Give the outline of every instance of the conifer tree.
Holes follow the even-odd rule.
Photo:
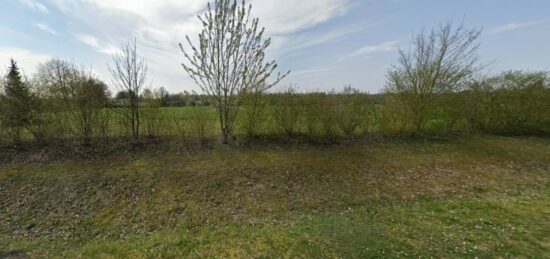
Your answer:
[[[5,103],[3,111],[4,115],[4,123],[9,129],[13,139],[16,143],[21,140],[21,130],[30,123],[32,111],[31,106],[32,99],[30,90],[27,84],[22,77],[17,64],[12,58],[10,61],[10,65],[5,82]]]

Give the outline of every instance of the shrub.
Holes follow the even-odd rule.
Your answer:
[[[166,119],[166,114],[162,108],[162,100],[159,96],[155,96],[151,90],[146,89],[143,94],[141,118],[142,122],[141,123],[144,129],[143,130],[147,136],[151,138],[158,137],[162,135],[162,131],[165,127]]]
[[[171,123],[174,133],[175,131],[176,136],[182,140],[185,140],[187,137],[187,120],[186,120],[176,112],[172,112],[170,118]]]
[[[391,105],[397,105],[403,107],[391,107],[393,116],[407,116],[399,120],[399,124],[408,123],[405,125],[398,125],[414,134],[421,133],[424,129],[427,122],[432,119],[437,112],[437,102],[441,96],[460,91],[478,69],[475,65],[477,60],[478,39],[480,34],[479,30],[468,30],[462,26],[455,28],[449,23],[427,33],[423,30],[414,37],[411,49],[407,52],[400,50],[399,65],[391,69],[388,74],[388,82],[386,90],[391,99]]]
[[[300,98],[296,92],[296,88],[290,85],[285,91],[278,95],[273,105],[273,115],[275,122],[277,126],[288,139],[297,134],[301,115],[303,111],[303,106],[301,102]]]
[[[311,142],[317,139],[320,131],[320,118],[322,115],[322,110],[320,105],[321,103],[321,93],[309,93],[303,97],[303,120],[307,136]]]
[[[209,139],[209,128],[210,124],[209,115],[209,107],[196,107],[188,110],[189,114],[189,119],[190,132],[194,138],[195,141],[200,144],[204,144],[208,143]]]
[[[259,135],[260,128],[265,121],[266,105],[267,107],[266,99],[263,93],[255,91],[257,92],[246,93],[244,99],[245,100],[242,109],[243,116],[242,117],[242,128],[246,137],[251,138]]]
[[[320,124],[321,136],[324,141],[332,142],[337,140],[338,136],[338,116],[346,116],[337,113],[340,104],[337,99],[335,95],[334,91],[327,94],[323,94],[319,95],[319,105],[318,103],[319,111],[319,120]]]
[[[339,95],[339,103],[337,104],[336,115],[336,121],[339,129],[348,137],[352,137],[361,126],[366,127],[372,111],[373,107],[369,97],[365,94],[356,89],[354,89],[350,86],[347,86]]]
[[[548,83],[548,75],[543,72],[532,72],[510,71],[495,77],[485,79],[472,85],[469,92],[471,100],[468,107],[472,107],[474,115],[470,119],[471,123],[479,130],[490,133],[514,135],[519,134],[533,134],[548,133],[550,128],[550,87]]]
[[[32,118],[27,126],[27,130],[32,134],[35,140],[41,143],[48,143],[53,141],[57,136],[58,132],[54,124],[55,116],[51,109],[52,105],[52,101],[43,90],[38,84],[40,82],[35,82],[31,100],[32,112],[33,113],[31,117]]]

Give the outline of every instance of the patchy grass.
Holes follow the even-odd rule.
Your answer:
[[[103,258],[178,257],[187,256],[210,257],[376,257],[386,256],[485,257],[543,257],[550,252],[550,140],[542,138],[515,138],[476,136],[444,141],[393,141],[347,146],[308,146],[245,148],[218,147],[193,153],[185,152],[160,153],[143,151],[117,154],[106,159],[52,161],[40,163],[4,163],[0,167],[0,254],[25,254],[31,257],[90,257]]]

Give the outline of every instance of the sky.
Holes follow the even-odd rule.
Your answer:
[[[413,35],[423,27],[430,28],[449,21],[471,28],[483,29],[479,54],[487,75],[506,70],[550,70],[550,1],[546,0],[298,0],[248,0],[253,6],[252,15],[259,18],[272,42],[267,52],[267,58],[277,60],[281,72],[292,71],[277,87],[281,89],[293,85],[301,91],[328,91],[350,85],[365,92],[376,93],[384,89],[386,72],[397,61],[399,48],[407,49]],[[14,58],[27,76],[32,76],[39,64],[53,57],[64,59],[91,70],[108,84],[113,81],[107,67],[122,43],[136,38],[139,53],[147,62],[149,67],[149,85],[153,88],[164,87],[171,92],[200,90],[186,74],[180,64],[185,60],[177,44],[185,41],[185,35],[194,37],[202,30],[196,16],[205,11],[207,0],[0,0],[0,68],[7,69],[10,58]]]

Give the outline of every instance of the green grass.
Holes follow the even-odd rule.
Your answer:
[[[106,158],[82,160],[56,160],[31,163],[14,162],[0,165],[0,255],[14,252],[38,258],[48,257],[135,258],[166,257],[284,257],[288,258],[333,257],[357,258],[374,257],[544,257],[550,253],[550,140],[543,138],[517,138],[475,136],[443,141],[392,141],[341,146],[310,146],[238,148],[220,146],[195,152],[181,151],[166,152],[136,151]]]
[[[221,139],[219,119],[216,109],[211,106],[195,106],[191,107],[164,107],[148,109],[140,108],[140,134],[142,138],[153,137],[171,138],[179,140],[196,140],[198,122],[204,122],[205,132],[205,138],[211,141],[217,141]],[[123,108],[106,108],[101,111],[99,118],[92,127],[93,138],[98,139],[127,137],[129,133],[129,126],[125,124]],[[46,136],[54,143],[59,139],[65,139],[69,141],[79,140],[82,136],[77,121],[79,115],[66,112],[45,114],[43,119],[49,123],[46,128],[48,129]],[[260,120],[254,133],[260,137],[274,138],[278,139],[285,134],[275,118],[275,110],[273,106],[265,106],[262,110]],[[245,137],[248,133],[246,129],[246,111],[249,107],[241,106],[232,133],[236,137]],[[302,113],[297,124],[295,135],[303,135],[307,134],[305,115]],[[11,144],[12,140],[7,130],[0,126],[0,144]],[[32,133],[28,129],[22,128],[21,138],[26,141],[31,141],[35,140]],[[356,134],[360,136],[367,131],[367,127],[358,127]],[[151,133],[148,128],[149,124],[157,126],[156,132]],[[337,133],[338,137],[342,137],[343,133],[336,129],[336,125],[331,125]],[[318,131],[323,131],[320,125],[316,125]],[[374,125],[361,125],[369,127],[374,127]],[[323,135],[317,131],[316,135]],[[367,121],[372,119],[366,117]]]
[[[316,107],[313,112],[314,119],[308,124],[308,112],[299,109],[293,112],[300,111],[291,133],[286,132],[278,119],[277,108],[272,105],[261,106],[258,118],[253,119],[258,122],[252,128],[247,124],[251,106],[241,105],[232,133],[235,142],[244,143],[258,141],[282,143],[326,143],[345,142],[351,139],[365,139],[369,137],[391,136],[396,137],[441,136],[446,137],[450,135],[459,133],[484,132],[463,118],[449,125],[453,119],[441,114],[427,121],[425,127],[422,131],[415,131],[406,126],[405,121],[394,118],[390,120],[391,114],[384,113],[384,105],[378,104],[374,106],[375,113],[363,114],[361,121],[353,134],[347,136],[336,121],[339,111],[333,110],[327,111],[323,110],[323,106]],[[140,134],[142,140],[159,139],[202,144],[219,142],[221,138],[219,118],[216,109],[211,106],[197,106],[193,107],[180,107],[140,108]],[[44,122],[43,129],[34,131],[44,134],[40,141],[52,145],[60,143],[77,143],[83,141],[82,130],[78,123],[79,117],[77,113],[63,112],[59,113],[46,113],[41,115]],[[123,140],[131,135],[128,122],[124,120],[123,109],[119,108],[104,108],[92,124],[91,143],[101,143],[102,141]],[[13,139],[8,129],[0,126],[0,146],[13,145]],[[504,135],[515,132],[541,136],[548,136],[543,122],[539,131],[512,130]],[[21,137],[24,142],[38,141],[28,128],[22,128]]]

